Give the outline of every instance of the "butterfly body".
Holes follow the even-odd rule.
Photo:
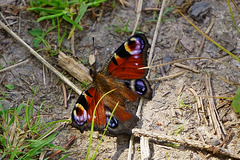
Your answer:
[[[92,119],[94,117],[95,125],[95,129],[100,130],[104,128],[109,121],[110,116],[112,111],[118,102],[118,105],[111,120],[109,124],[108,130],[115,134],[127,133],[131,133],[131,130],[135,125],[138,119],[135,115],[132,114],[126,109],[125,104],[126,101],[136,101],[140,95],[141,96],[150,99],[151,99],[152,95],[152,91],[148,81],[146,80],[145,76],[147,71],[139,68],[146,66],[146,53],[149,46],[148,42],[146,38],[143,34],[138,34],[131,37],[123,44],[118,48],[100,73],[93,72],[92,76],[94,81],[87,89],[79,98],[73,110],[72,115],[73,125],[77,128],[82,132],[85,130],[90,128]],[[114,91],[104,96],[103,98],[99,103],[97,107],[95,117],[93,115],[93,111],[98,102],[103,95],[111,90],[115,90]]]

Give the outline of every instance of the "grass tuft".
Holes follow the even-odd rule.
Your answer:
[[[0,100],[0,114],[1,118],[0,123],[1,130],[0,135],[0,148],[1,146],[0,155],[1,155],[0,159],[4,159],[3,158],[12,160],[15,159],[36,159],[43,151],[55,149],[65,150],[60,147],[55,145],[51,143],[57,136],[57,132],[53,133],[47,137],[40,139],[42,134],[48,133],[48,129],[40,118],[40,111],[44,103],[42,103],[37,114],[37,116],[33,116],[34,106],[34,102],[28,100],[26,104],[22,103],[15,108],[8,109],[4,109]],[[54,124],[58,123],[58,121],[54,121],[47,125],[50,127]]]

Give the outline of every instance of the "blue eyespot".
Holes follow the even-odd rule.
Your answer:
[[[116,118],[112,117],[110,123],[109,120],[110,118],[110,116],[107,116],[106,119],[106,125],[109,121],[109,125],[109,127],[114,128],[116,128],[118,125],[118,120]]]
[[[137,81],[136,79],[135,85],[135,89],[137,93],[137,94],[141,95],[145,94],[147,89],[145,84],[144,81],[143,81],[139,79]]]

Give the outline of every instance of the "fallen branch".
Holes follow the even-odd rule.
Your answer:
[[[17,35],[11,30],[1,21],[0,22],[0,26],[4,29],[12,36],[21,44],[28,49],[29,49],[30,53],[33,55],[40,61],[49,69],[54,73],[63,81],[67,84],[76,92],[80,95],[83,92],[69,80],[57,70],[50,64],[41,56],[27,44]]]
[[[133,135],[139,137],[144,136],[149,138],[153,140],[164,141],[170,142],[177,143],[198,149],[204,150],[210,152],[211,152],[214,154],[219,154],[227,156],[238,159],[240,159],[240,155],[232,152],[226,149],[222,148],[218,146],[214,146],[206,144],[203,144],[203,143],[199,141],[189,140],[189,139],[178,136],[173,136],[157,134],[156,132],[143,130],[141,129],[133,129],[132,131]]]
[[[91,83],[93,81],[90,75],[89,74],[89,69],[85,67],[85,66],[81,64],[76,62],[72,57],[68,56],[62,52],[60,50],[58,57],[58,62],[59,66],[60,66],[75,78],[79,81],[79,82],[84,81],[88,83]]]

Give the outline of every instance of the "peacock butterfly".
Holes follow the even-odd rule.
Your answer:
[[[93,83],[90,84],[82,95],[81,94],[76,103],[72,112],[72,122],[73,126],[77,128],[82,132],[90,128],[94,109],[97,103],[103,94],[114,89],[114,91],[107,95],[102,99],[97,107],[95,115],[94,126],[96,130],[102,130],[106,125],[109,122],[108,130],[113,133],[116,134],[126,133],[131,134],[131,130],[136,124],[138,120],[138,117],[128,112],[125,106],[125,101],[136,101],[139,96],[144,97],[150,99],[152,98],[152,90],[148,82],[145,77],[148,69],[139,69],[137,68],[145,67],[147,63],[146,56],[147,58],[147,51],[150,46],[144,34],[137,34],[132,36],[123,43],[114,53],[100,72],[93,71],[91,75],[93,79]],[[114,108],[117,102],[119,102],[117,107],[110,122],[109,121],[110,116],[111,112]]]

